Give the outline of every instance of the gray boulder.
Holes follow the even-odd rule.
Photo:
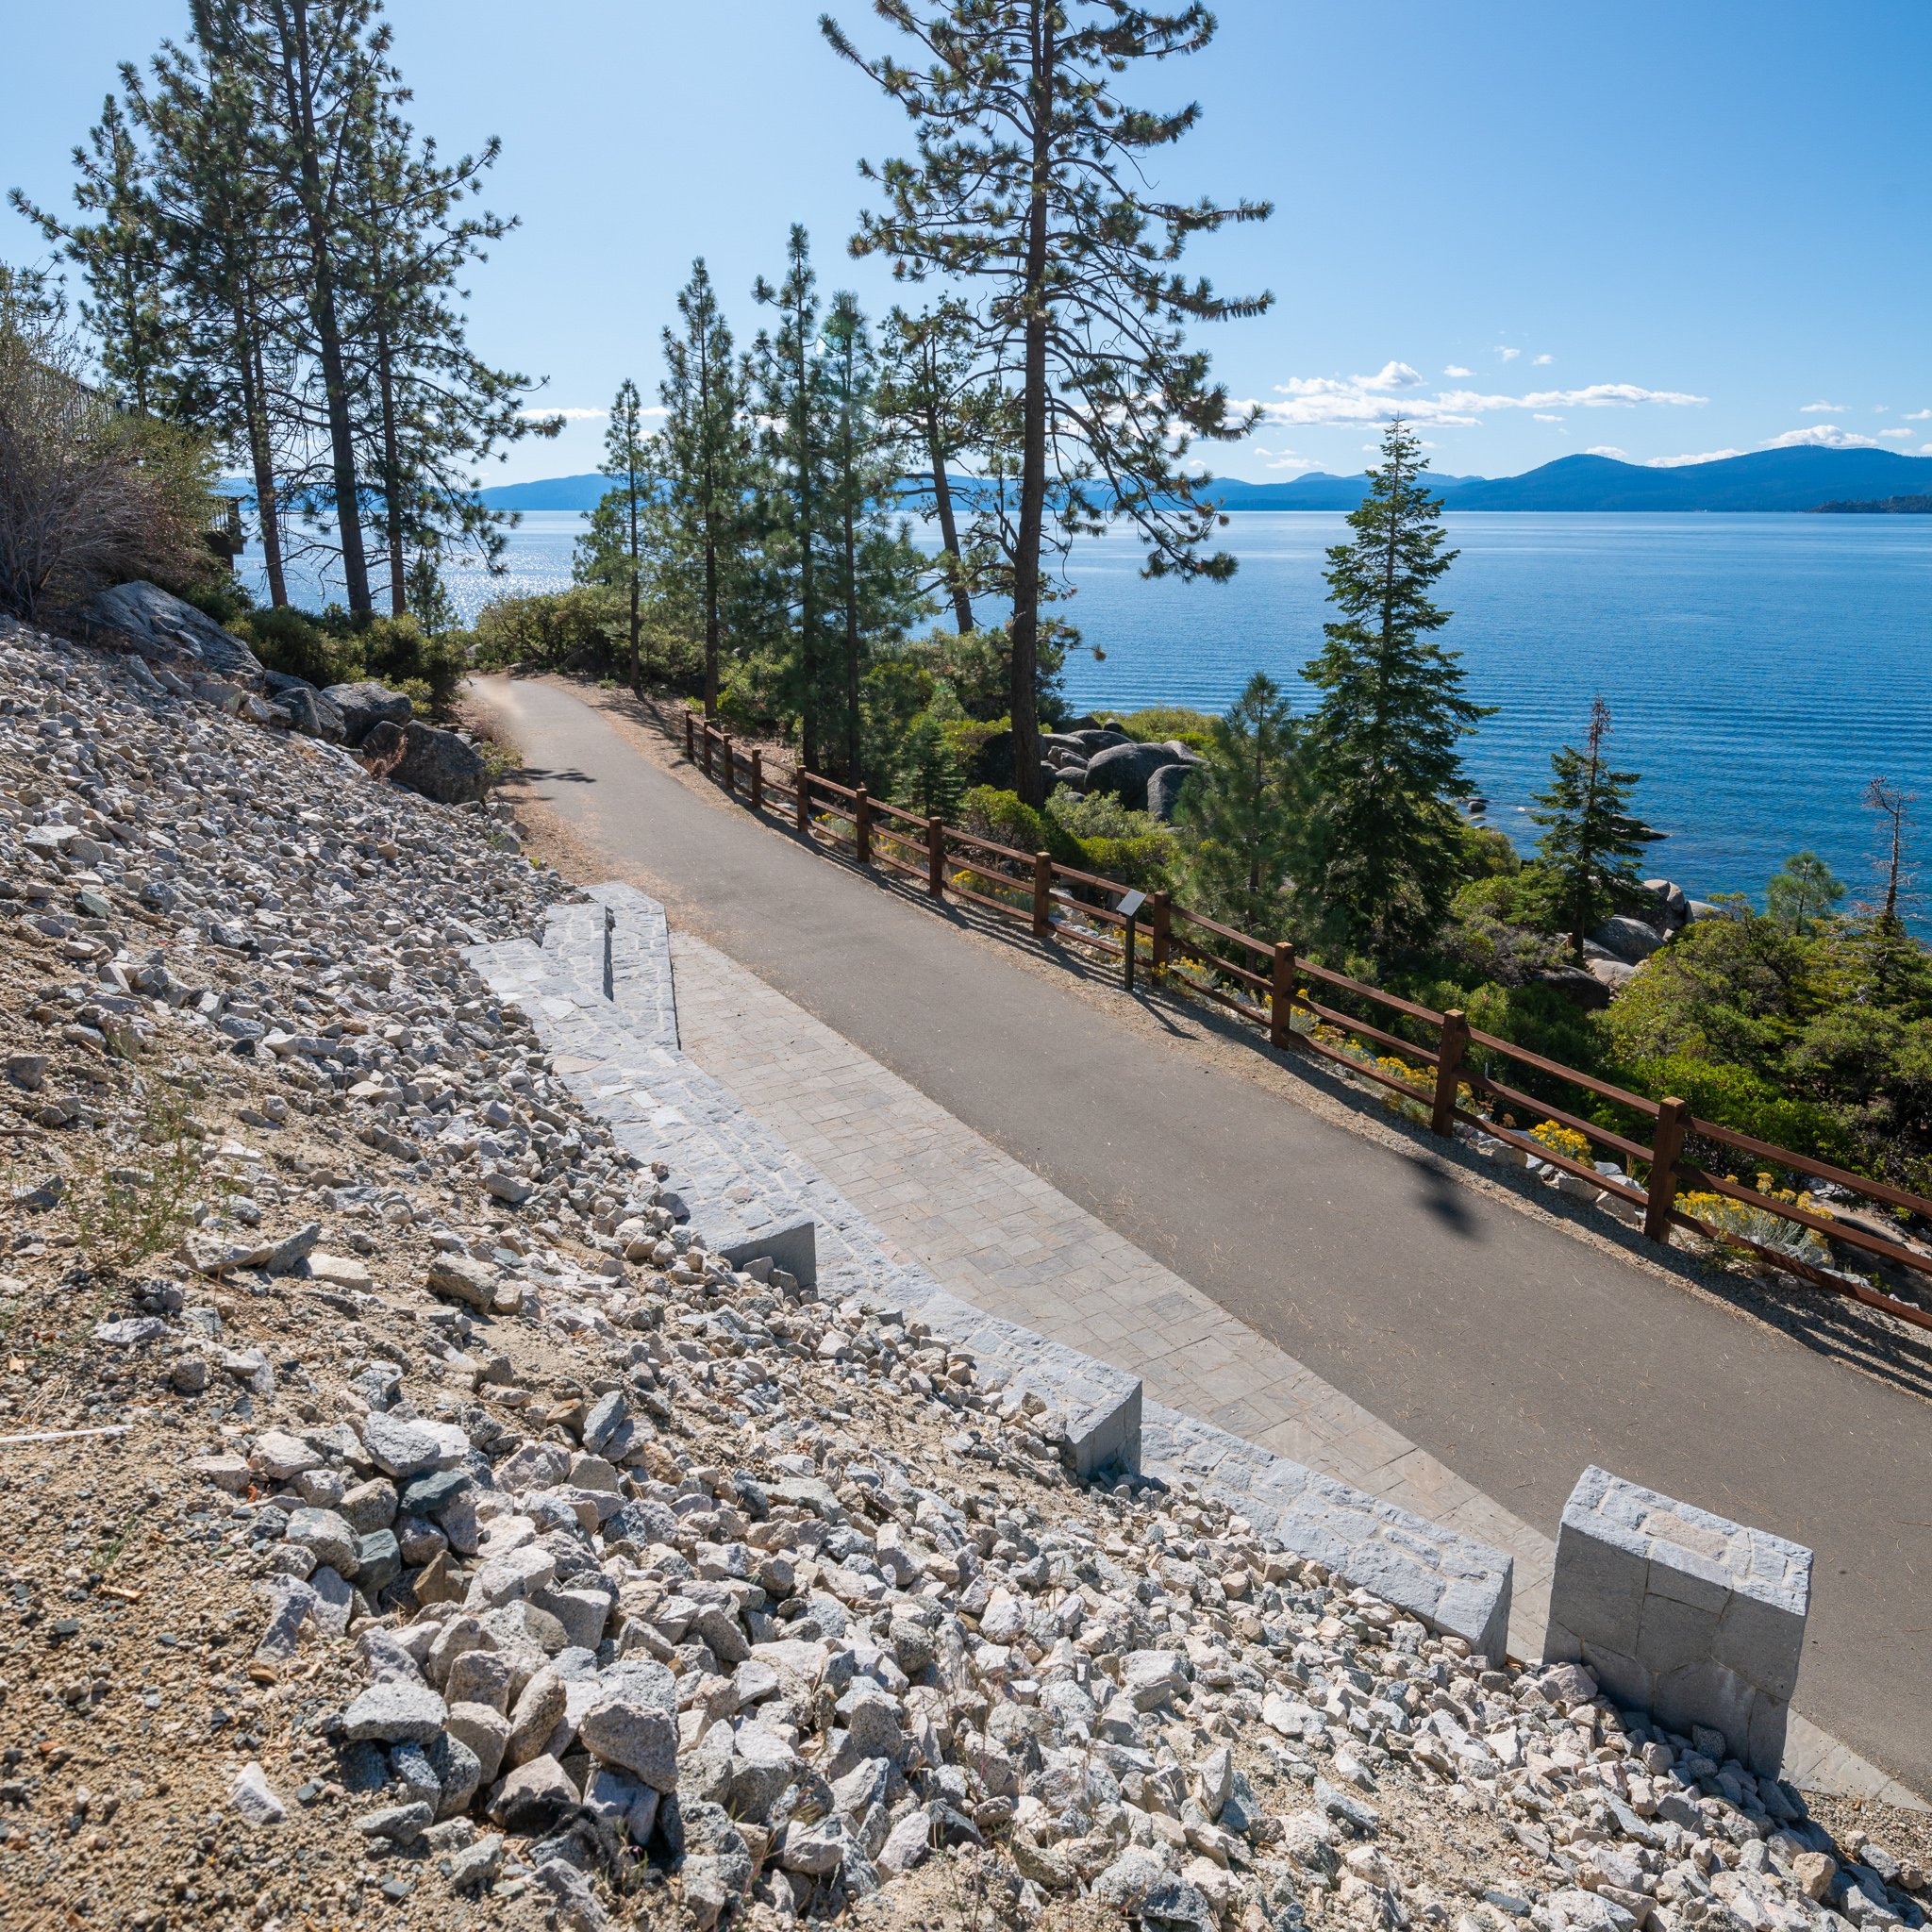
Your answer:
[[[375,725],[384,722],[399,727],[411,722],[414,708],[408,696],[369,679],[328,687],[321,693],[340,713],[343,722],[343,743],[359,748]]]
[[[205,613],[153,583],[134,582],[98,592],[81,610],[82,623],[90,632],[107,632],[127,640],[142,656],[189,658],[213,675],[253,691],[262,688],[264,669],[245,643]]]
[[[1171,822],[1187,780],[1196,768],[1189,764],[1177,763],[1164,766],[1155,772],[1148,781],[1146,810],[1163,822]]]
[[[1683,926],[1689,916],[1689,900],[1683,889],[1674,882],[1662,878],[1643,881],[1643,889],[1658,902],[1660,924],[1672,930]]]
[[[484,761],[476,750],[455,733],[411,722],[404,727],[402,756],[390,774],[394,783],[442,803],[453,804],[481,801],[488,791],[488,774]]]
[[[336,743],[341,743],[346,726],[341,710],[308,681],[272,673],[266,675],[275,703],[288,714],[291,728],[300,734]]]
[[[1112,727],[1094,725],[1081,726],[1077,722],[1058,736],[1069,742],[1079,747],[1088,755],[1100,750],[1131,744],[1135,742],[1127,734]]]
[[[1604,922],[1591,936],[1594,944],[1603,948],[1611,958],[1631,965],[1639,964],[1665,943],[1667,935],[1656,926],[1627,915],[1617,915]]]
[[[1134,809],[1148,809],[1148,786],[1156,772],[1177,763],[1169,746],[1134,743],[1130,741],[1097,750],[1088,763],[1087,792],[1107,792],[1118,797]]]

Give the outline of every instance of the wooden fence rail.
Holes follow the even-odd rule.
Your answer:
[[[1579,1177],[1641,1215],[1644,1236],[1664,1244],[1678,1228],[1741,1248],[1791,1274],[1932,1332],[1932,1313],[1769,1241],[1685,1209],[1686,1190],[1740,1207],[1932,1278],[1932,1255],[1799,1205],[1711,1173],[1686,1153],[1687,1141],[1740,1152],[1767,1166],[1812,1177],[1930,1220],[1932,1200],[1693,1117],[1680,1098],[1649,1099],[1470,1025],[1462,1011],[1441,1012],[1298,957],[1292,945],[1257,939],[1174,903],[1166,891],[1149,894],[1142,925],[1130,924],[1110,903],[1129,890],[1116,881],[1058,863],[1047,852],[1026,853],[895,806],[797,766],[768,766],[762,750],[741,751],[728,733],[688,711],[685,720],[686,757],[756,813],[787,805],[797,832],[868,867],[917,882],[934,901],[952,897],[1028,927],[1035,938],[1079,945],[1116,958],[1144,938],[1157,979],[1191,965],[1189,986],[1264,1029],[1271,1045],[1323,1058],[1409,1103],[1438,1136],[1466,1126],[1528,1153],[1556,1172]],[[1527,1069],[1649,1124],[1649,1142],[1525,1091],[1496,1076],[1499,1059]],[[1591,1158],[1583,1159],[1477,1108],[1480,1101],[1530,1113],[1585,1139]],[[1311,996],[1309,984],[1395,1015],[1385,1028]],[[1435,1032],[1432,1045],[1393,1030],[1402,1021]],[[1623,1163],[1611,1173],[1595,1165],[1600,1149]],[[1379,1061],[1359,1043],[1367,1040],[1389,1051]]]

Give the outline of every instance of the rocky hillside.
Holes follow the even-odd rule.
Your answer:
[[[575,1104],[526,1028],[463,964],[462,946],[536,931],[564,885],[530,866],[489,807],[441,805],[388,783],[382,760],[295,734],[246,678],[0,630],[0,1009],[12,1188],[0,1301],[0,1922],[15,1926],[763,1925],[847,1914],[862,1924],[1111,1925],[1228,1932],[1325,1924],[1591,1932],[1922,1924],[1914,1845],[1829,1833],[1797,1792],[1604,1702],[1587,1673],[1485,1659],[1268,1543],[1223,1507],[1150,1483],[1075,1483],[1028,1401],[993,1388],[954,1341],[876,1296],[826,1305],[763,1262],[737,1272],[695,1243],[676,1204]]]

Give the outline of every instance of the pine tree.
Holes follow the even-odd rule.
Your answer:
[[[990,448],[1001,419],[1001,394],[995,387],[974,379],[974,323],[965,305],[953,297],[915,314],[895,307],[886,319],[877,408],[901,440],[923,458],[924,466],[903,478],[901,499],[929,509],[939,526],[941,541],[937,581],[951,601],[956,627],[962,636],[974,629],[972,596],[989,574],[982,545],[974,544],[971,557],[960,537],[952,471],[962,456]]]
[[[318,364],[325,458],[307,489],[333,511],[350,612],[366,617],[374,609],[362,522],[362,471],[358,460],[357,404],[347,339],[352,236],[342,207],[342,172],[373,144],[383,95],[400,83],[389,58],[390,29],[378,23],[379,0],[205,0],[209,13],[225,21],[228,51],[249,92],[262,154],[288,199],[305,298],[307,344]]]
[[[745,373],[736,358],[733,339],[702,258],[676,300],[683,332],[665,329],[662,340],[666,375],[658,391],[666,419],[659,434],[671,538],[680,566],[694,579],[703,634],[706,717],[718,714],[722,658],[746,585],[750,506],[758,480]]]
[[[494,566],[516,515],[490,509],[479,500],[474,468],[508,442],[559,433],[561,418],[540,418],[525,407],[533,385],[524,375],[491,368],[471,350],[456,284],[461,270],[517,225],[489,212],[464,210],[501,151],[493,138],[477,153],[445,164],[433,139],[419,141],[397,109],[407,95],[391,89],[368,119],[349,156],[342,198],[348,224],[343,274],[359,470],[381,512],[376,529],[395,615],[408,608],[405,577],[408,554],[428,542],[440,549],[470,547]]]
[[[760,508],[768,571],[777,585],[789,637],[787,689],[799,722],[801,755],[807,771],[819,772],[839,714],[840,641],[830,583],[837,501],[832,445],[835,429],[820,349],[820,307],[806,230],[794,224],[789,239],[787,275],[776,287],[759,278],[755,298],[777,310],[776,327],[758,336],[753,354],[764,423],[765,460]]]
[[[120,100],[109,94],[86,146],[73,149],[75,204],[93,220],[69,225],[35,207],[17,188],[9,194],[12,205],[80,268],[90,294],[80,303],[80,317],[98,340],[102,371],[114,395],[142,415],[160,414],[178,343],[176,323],[169,303],[164,242],[150,189],[150,167]]]
[[[1159,12],[1127,0],[875,0],[875,11],[909,38],[927,66],[864,58],[828,15],[821,21],[827,41],[903,106],[916,129],[917,158],[865,171],[884,187],[887,212],[865,216],[854,252],[886,254],[909,280],[937,275],[972,284],[981,294],[973,337],[982,374],[1012,388],[1017,419],[1018,503],[991,525],[1005,541],[1011,597],[1009,687],[1018,785],[1027,804],[1042,804],[1037,688],[1043,592],[1054,555],[1109,517],[1124,517],[1146,544],[1148,574],[1226,578],[1235,558],[1203,549],[1223,519],[1202,475],[1182,468],[1194,440],[1237,440],[1254,424],[1208,376],[1208,358],[1184,343],[1186,324],[1259,313],[1271,298],[1225,299],[1174,268],[1190,238],[1268,214],[1265,204],[1170,203],[1144,187],[1147,161],[1195,125],[1198,107],[1151,112],[1121,100],[1115,81],[1136,64],[1199,51],[1216,29],[1204,5]]]
[[[868,659],[877,649],[899,641],[910,617],[925,608],[919,595],[920,561],[907,526],[892,509],[899,467],[897,447],[877,416],[877,369],[867,324],[852,293],[836,294],[824,329],[822,364],[831,425],[831,503],[837,521],[832,592],[842,634],[844,775],[848,784],[862,779],[860,683]]]
[[[152,155],[151,189],[180,329],[179,360],[172,405],[177,417],[240,455],[250,472],[271,604],[279,608],[289,604],[284,555],[284,470],[302,439],[297,316],[303,298],[292,252],[289,200],[255,136],[255,107],[244,64],[235,58],[238,28],[230,11],[196,0],[193,35],[186,48],[165,42],[145,78],[129,64],[121,70],[129,115],[147,138]]]
[[[1205,764],[1187,780],[1174,814],[1185,843],[1184,891],[1190,904],[1258,938],[1278,939],[1291,930],[1292,915],[1291,874],[1302,855],[1305,807],[1297,729],[1290,704],[1274,679],[1257,671],[1226,714],[1214,723]]]
[[[1795,933],[1805,933],[1808,922],[1827,916],[1845,896],[1847,889],[1820,856],[1807,850],[1790,857],[1769,882],[1767,890],[1768,915]]]
[[[1583,749],[1566,746],[1552,756],[1552,789],[1536,796],[1541,809],[1529,814],[1534,822],[1546,828],[1537,849],[1575,956],[1580,960],[1586,933],[1616,910],[1619,904],[1641,892],[1641,879],[1634,865],[1647,845],[1664,837],[1627,811],[1627,801],[1640,774],[1611,769],[1603,750],[1612,722],[1607,702],[1599,695],[1593,703]]]
[[[1466,699],[1459,657],[1432,641],[1450,616],[1428,594],[1457,554],[1444,551],[1440,504],[1420,480],[1425,466],[1416,436],[1398,419],[1384,435],[1382,467],[1369,472],[1369,493],[1347,520],[1354,539],[1328,551],[1327,583],[1341,620],[1324,625],[1325,646],[1301,675],[1324,693],[1308,733],[1309,776],[1313,791],[1311,882],[1327,927],[1383,957],[1423,941],[1436,928],[1457,881],[1461,850],[1459,821],[1452,801],[1465,788],[1457,743],[1489,711]]]
[[[599,471],[612,482],[591,514],[586,533],[578,540],[575,574],[580,580],[603,582],[622,591],[627,603],[628,633],[627,682],[634,691],[640,688],[640,650],[648,520],[654,492],[648,443],[643,432],[641,397],[635,382],[626,376],[615,394],[605,437],[605,459]]]

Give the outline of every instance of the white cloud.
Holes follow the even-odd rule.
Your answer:
[[[1809,446],[1837,449],[1878,448],[1883,446],[1878,439],[1846,429],[1843,425],[1821,424],[1787,431],[1765,441],[1760,447],[1773,448]]]
[[[1883,440],[1908,440],[1912,432],[1902,427],[1893,427],[1879,430],[1876,435]]]
[[[1446,427],[1476,427],[1485,413],[1507,409],[1544,411],[1572,408],[1633,408],[1646,403],[1683,408],[1704,405],[1707,398],[1685,392],[1652,390],[1627,383],[1600,383],[1575,389],[1535,391],[1521,395],[1456,389],[1424,394],[1424,379],[1408,364],[1391,360],[1374,375],[1295,378],[1275,387],[1283,400],[1260,406],[1263,417],[1270,425],[1303,426],[1355,425],[1385,423],[1399,415],[1417,424]]]
[[[1744,453],[1733,447],[1709,452],[1687,454],[1645,459],[1644,466],[1667,468],[1697,464],[1736,457]]]
[[[1596,445],[1588,449],[1585,453],[1591,455],[1625,461],[1629,460],[1627,452],[1621,447],[1610,445]]]
[[[1546,353],[1536,355],[1533,359],[1535,366],[1545,366],[1551,364],[1554,360],[1553,356]]]
[[[1303,457],[1290,449],[1272,450],[1257,444],[1255,453],[1268,459],[1264,465],[1269,470],[1293,473],[1308,471],[1319,467],[1316,460]]]
[[[1709,398],[1686,392],[1656,391],[1630,384],[1599,383],[1576,389],[1535,391],[1518,397],[1464,391],[1448,391],[1436,399],[1443,407],[1457,410],[1491,410],[1515,408],[1536,409],[1562,407],[1600,408],[1629,407],[1649,403],[1679,407],[1703,406]]]
[[[1508,346],[1499,346],[1496,352],[1502,360],[1506,362],[1518,358],[1522,353],[1520,348]]]
[[[1932,408],[1914,412],[1909,412],[1906,420],[1910,421],[1922,421],[1932,419]]]
[[[1466,379],[1472,376],[1474,373],[1471,369],[1453,363],[1444,368],[1442,374],[1447,377],[1455,379]],[[1932,411],[1927,411],[1926,414],[1932,415]]]
[[[1848,406],[1837,405],[1823,400],[1802,407],[1799,413],[1843,413]]]
[[[521,419],[533,421],[559,418],[569,422],[603,420],[608,415],[608,409],[601,408],[573,407],[529,408],[518,412]]]
[[[1561,423],[1566,420],[1562,415],[1544,412],[1535,412],[1534,420],[1544,423]]]

